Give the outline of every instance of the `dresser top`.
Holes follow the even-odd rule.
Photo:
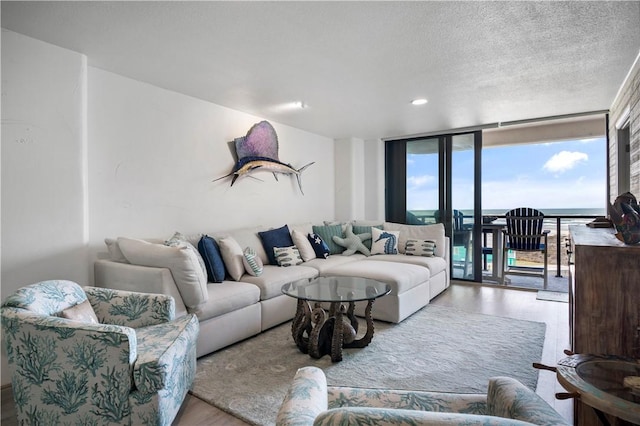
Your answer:
[[[589,246],[614,247],[627,248],[631,250],[638,250],[638,254],[640,255],[640,245],[626,245],[615,237],[616,230],[613,228],[591,228],[585,225],[570,225],[569,229],[574,245]]]

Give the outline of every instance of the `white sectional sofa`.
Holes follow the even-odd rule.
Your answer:
[[[270,263],[259,233],[269,229],[265,227],[246,228],[224,232],[215,232],[208,234],[219,243],[230,237],[243,250],[250,246],[264,265],[261,275],[255,276],[247,272],[234,270],[236,280],[227,275],[223,282],[207,282],[207,276],[194,260],[201,234],[184,237],[192,246],[166,247],[164,239],[135,240],[130,238],[106,239],[109,254],[104,254],[94,263],[95,286],[125,290],[173,295],[176,302],[176,315],[189,312],[196,314],[200,322],[200,332],[197,344],[197,357],[202,356],[259,333],[293,318],[297,300],[281,293],[281,286],[296,280],[339,275],[367,277],[388,283],[392,289],[391,293],[377,300],[373,309],[373,318],[398,323],[426,305],[450,285],[449,254],[449,242],[442,225],[406,225],[387,222],[382,223],[360,222],[359,227],[374,225],[398,236],[397,254],[379,254],[368,256],[359,252],[352,255],[332,254],[325,258],[311,258],[298,265],[285,267]],[[418,256],[405,254],[406,241],[411,239],[435,242],[434,256]],[[313,233],[314,229],[311,223],[288,225],[290,232],[306,235]],[[225,264],[229,275],[229,263],[239,262],[237,253],[232,261],[228,252]]]

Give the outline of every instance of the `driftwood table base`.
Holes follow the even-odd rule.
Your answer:
[[[295,342],[301,352],[307,353],[314,358],[320,358],[326,354],[330,354],[332,362],[340,362],[343,356],[342,352],[343,348],[364,348],[371,342],[374,332],[374,326],[371,312],[374,299],[368,300],[365,312],[366,332],[360,339],[356,339],[358,330],[358,320],[354,314],[355,303],[350,301],[346,310],[344,302],[331,302],[328,312],[317,302],[312,309],[309,301],[298,299],[297,310],[292,325],[292,335]]]

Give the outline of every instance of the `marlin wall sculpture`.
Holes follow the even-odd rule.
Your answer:
[[[251,173],[259,171],[266,171],[271,172],[276,180],[278,180],[277,174],[291,175],[295,175],[301,192],[304,195],[301,182],[301,173],[314,162],[309,163],[298,169],[296,169],[289,164],[284,163],[279,160],[278,155],[279,146],[277,136],[275,130],[270,123],[266,121],[262,121],[253,125],[244,137],[236,138],[233,143],[237,160],[231,172],[224,176],[212,180],[217,181],[232,176],[231,187],[239,177],[247,176],[257,179]]]

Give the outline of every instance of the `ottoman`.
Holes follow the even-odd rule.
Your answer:
[[[376,300],[373,306],[372,315],[374,319],[398,323],[428,304],[430,299],[430,291],[429,287],[430,273],[427,268],[416,265],[384,261],[368,260],[364,262],[353,262],[332,267],[325,270],[320,274],[324,276],[349,276],[369,278],[389,284],[391,288],[391,293]],[[364,315],[364,309],[367,303],[356,303],[356,311],[357,315]]]

